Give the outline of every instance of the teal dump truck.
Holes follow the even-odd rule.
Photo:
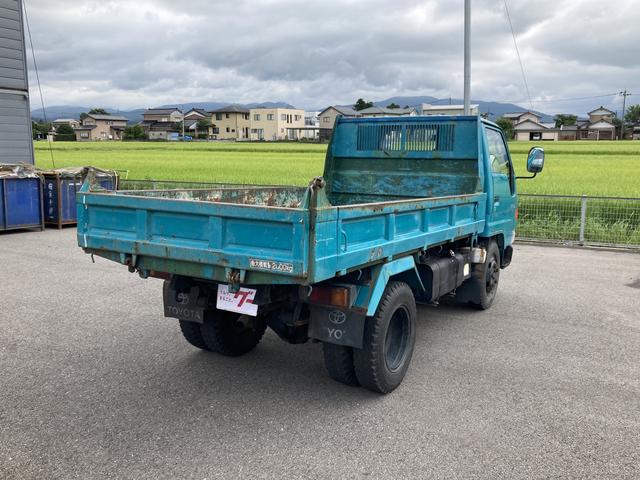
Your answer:
[[[121,263],[141,276],[164,279],[164,316],[178,319],[184,338],[195,347],[233,357],[254,350],[268,326],[289,343],[322,342],[326,369],[336,381],[385,393],[397,388],[405,375],[414,349],[416,326],[416,302],[435,303],[444,295],[479,309],[489,309],[496,296],[500,273],[512,260],[516,215],[516,178],[503,132],[494,124],[475,116],[384,118],[338,118],[326,157],[324,175],[313,179],[307,187],[257,186],[212,186],[205,188],[132,191],[105,191],[86,182],[78,196],[78,242],[85,252]],[[533,147],[526,168],[534,175],[543,168],[544,151]]]

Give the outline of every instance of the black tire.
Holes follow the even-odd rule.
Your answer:
[[[329,343],[323,343],[323,353],[325,366],[331,378],[341,383],[352,386],[358,386],[359,384],[355,371],[353,356],[353,348]]]
[[[192,345],[198,348],[205,350],[209,350],[204,341],[201,331],[201,324],[194,322],[180,320],[179,323],[181,331],[185,339]]]
[[[487,254],[485,263],[474,265],[470,278],[463,283],[459,288],[461,298],[466,301],[473,307],[480,310],[485,310],[491,307],[495,299],[498,290],[500,271],[500,254],[498,246],[495,242],[491,241],[487,247]]]
[[[242,317],[236,313],[219,310],[213,310],[205,313],[205,318],[201,328],[202,336],[205,343],[209,350],[226,356],[235,357],[240,356],[254,349],[260,341],[265,332],[267,326],[264,318],[258,317]]]
[[[363,349],[353,349],[355,371],[359,383],[364,387],[375,392],[388,393],[394,390],[402,381],[410,363],[415,343],[415,326],[417,314],[415,300],[412,292],[408,285],[402,282],[392,281],[387,286],[374,317],[367,318],[364,332]]]

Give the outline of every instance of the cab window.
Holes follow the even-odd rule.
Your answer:
[[[510,174],[508,156],[504,142],[500,133],[494,130],[486,129],[488,145],[492,170],[495,173],[501,173],[506,175]]]
[[[513,192],[513,183],[511,167],[506,145],[500,132],[488,128],[484,130],[486,133],[490,158],[491,168],[494,173],[506,175],[509,179],[512,192]]]

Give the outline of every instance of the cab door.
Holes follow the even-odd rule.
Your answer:
[[[501,231],[504,235],[505,246],[512,243],[515,230],[515,218],[516,202],[514,173],[506,142],[501,131],[489,126],[485,126],[486,137],[493,191],[492,206],[490,226],[494,233]]]

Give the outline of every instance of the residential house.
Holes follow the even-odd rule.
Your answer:
[[[602,106],[588,113],[589,117],[589,124],[579,130],[579,139],[602,140],[612,140],[616,139],[616,127],[613,122],[616,113]]]
[[[143,112],[143,122],[167,122],[178,123],[184,120],[184,116],[179,108],[173,107],[175,108],[150,108]]]
[[[526,121],[530,121],[538,125],[541,122],[542,116],[534,112],[530,111],[523,111],[521,112],[511,112],[503,114],[502,118],[509,120],[514,126],[518,124]]]
[[[366,117],[377,117],[400,116],[412,116],[416,115],[415,109],[411,108],[390,108],[375,106],[374,106],[358,111],[359,116]]]
[[[183,119],[185,129],[185,133],[193,137],[197,137],[198,135],[207,134],[207,129],[201,130],[198,129],[198,123],[204,121],[211,121],[211,113],[203,109],[193,108],[184,114]]]
[[[184,116],[179,108],[151,108],[143,112],[143,121],[139,124],[144,128],[145,132],[150,140],[167,140],[172,139],[176,136],[177,130],[177,125],[184,120]]]
[[[555,129],[555,123],[546,123],[542,122],[542,116],[535,112],[529,111],[515,112],[506,113],[501,117],[508,120],[514,125],[515,140],[526,141],[559,140],[559,129]],[[566,130],[565,137],[569,131],[571,130]],[[569,136],[573,135],[568,133]]]
[[[127,126],[128,120],[126,117],[113,115],[89,114],[82,120],[82,124],[74,129],[77,141],[113,140],[122,140],[124,130]]]
[[[567,140],[612,140],[616,138],[616,128],[614,124],[615,112],[601,106],[589,113],[589,119],[578,119],[575,125],[555,127],[555,123],[547,123],[541,122],[541,117],[533,112],[506,113],[503,117],[514,122],[515,138],[522,141]]]
[[[209,131],[210,138],[217,140],[228,140],[245,141],[251,138],[250,133],[251,127],[250,114],[250,110],[241,106],[229,105],[229,106],[218,109],[210,113],[211,124]]]
[[[305,128],[305,110],[289,108],[256,108],[250,110],[250,138],[253,140],[296,140],[300,139]]]
[[[80,121],[76,119],[65,119],[61,118],[52,121],[52,128],[55,132],[60,125],[68,125],[74,129],[80,126]]]
[[[318,140],[319,136],[319,112],[315,111],[305,111],[304,118],[305,130],[301,132],[301,138],[308,140]]]
[[[327,141],[330,139],[337,116],[352,117],[358,117],[359,113],[351,107],[345,106],[330,106],[319,112],[317,116],[319,120],[319,139],[322,141]]]
[[[422,104],[420,110],[422,115],[464,115],[464,105],[442,105]],[[475,104],[470,104],[470,115],[474,115],[474,116],[479,114],[479,105]]]

